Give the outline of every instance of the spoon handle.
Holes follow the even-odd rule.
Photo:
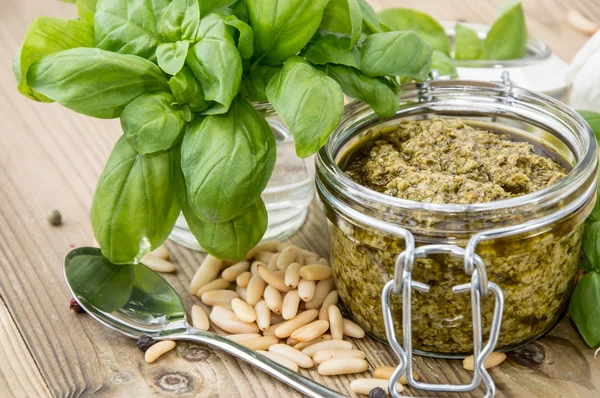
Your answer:
[[[169,339],[178,340],[186,340],[205,344],[217,348],[245,361],[267,373],[309,397],[316,398],[340,398],[345,396],[305,377],[273,361],[268,358],[233,341],[216,334],[202,331],[198,329],[190,329],[187,333],[167,336]]]

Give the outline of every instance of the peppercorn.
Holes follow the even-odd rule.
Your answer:
[[[70,303],[70,310],[74,311],[76,313],[85,313],[85,312],[81,306],[79,304],[74,298],[71,298]]]
[[[139,337],[137,341],[137,346],[142,352],[146,352],[150,347],[156,343],[156,341],[151,337],[147,335],[142,335],[144,336]]]
[[[381,388],[380,387],[376,387],[370,391],[368,397],[371,398],[386,398],[387,396],[386,392]]]
[[[51,210],[47,217],[48,224],[49,223],[54,226],[58,226],[62,224],[62,218],[61,213],[57,210]]]

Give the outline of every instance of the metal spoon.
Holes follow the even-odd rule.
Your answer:
[[[99,249],[91,247],[83,247],[72,250],[66,257],[63,264],[66,281],[74,298],[87,313],[106,326],[135,339],[147,334],[156,340],[182,340],[202,343],[217,348],[243,360],[269,374],[309,397],[343,397],[345,396],[319,384],[235,342],[214,333],[203,331],[192,327],[188,324],[184,306],[179,296],[172,286],[156,273],[142,264],[130,265],[114,265],[104,258]],[[94,277],[103,280],[101,284],[91,283]]]

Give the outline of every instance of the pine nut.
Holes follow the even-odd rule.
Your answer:
[[[329,320],[329,315],[328,310],[331,305],[336,306],[337,306],[338,301],[339,297],[337,290],[333,290],[327,295],[323,301],[319,314],[319,319],[322,320]]]
[[[340,375],[347,374],[360,373],[368,370],[368,363],[364,359],[354,358],[344,358],[340,359],[333,359],[326,361],[322,363],[318,366],[318,373],[322,375]]]
[[[305,259],[300,250],[299,248],[298,251],[298,252],[296,257],[293,262],[294,263],[296,263],[302,266],[306,265]]]
[[[237,292],[229,290],[211,290],[213,291],[204,292],[201,297],[202,302],[207,305],[213,306],[217,303],[230,303],[235,298],[239,298],[239,294]]]
[[[300,279],[299,274],[299,270],[301,266],[300,264],[296,263],[291,263],[286,270],[286,272],[284,278],[285,285],[291,288],[296,288],[298,285]]]
[[[336,305],[329,305],[328,308],[330,331],[333,340],[343,340],[344,335],[343,330],[343,319],[341,313],[339,309]]]
[[[294,339],[298,341],[309,341],[314,339],[325,333],[329,328],[329,322],[325,321],[317,320],[294,331],[291,336]]]
[[[233,311],[232,307],[230,302],[218,302],[220,303],[216,303],[215,306],[221,307],[226,309],[230,311]]]
[[[310,281],[302,279],[301,279],[298,284],[298,290],[300,298],[305,302],[307,302],[311,301],[314,296],[316,285],[314,281]]]
[[[281,252],[282,252],[287,248],[291,247],[295,247],[295,245],[287,242],[278,242],[276,246],[276,251]]]
[[[282,313],[283,319],[288,320],[294,318],[297,314],[300,301],[298,290],[292,290],[286,294],[283,300],[282,307]]]
[[[196,292],[205,285],[217,278],[219,274],[223,262],[215,257],[211,255],[207,255],[202,263],[194,275],[190,284],[190,293],[194,294],[198,293]]]
[[[145,360],[147,363],[151,363],[155,361],[159,357],[169,351],[175,348],[176,344],[175,341],[169,340],[164,340],[156,343],[151,346],[145,353]]]
[[[141,263],[154,271],[158,272],[167,273],[175,272],[176,268],[174,264],[159,257],[155,256],[151,254],[147,254],[142,258]]]
[[[267,264],[267,268],[271,271],[273,271],[273,272],[278,270],[277,266],[277,262],[280,255],[280,253],[275,253],[269,260]]]
[[[300,268],[299,273],[301,278],[308,280],[316,281],[323,280],[330,278],[334,274],[331,268],[325,265],[319,264],[313,264],[311,265],[306,265]]]
[[[222,272],[221,277],[225,280],[231,282],[235,281],[238,276],[244,272],[248,271],[250,267],[250,263],[247,261],[242,261],[231,266],[227,268]]]
[[[313,340],[305,342],[300,342],[294,345],[292,345],[294,349],[300,350],[300,351],[309,346],[320,342],[331,340],[331,335],[329,334],[324,334]]]
[[[315,364],[320,364],[331,359],[354,358],[365,359],[366,356],[364,352],[356,349],[331,349],[325,350],[317,351],[312,357]]]
[[[305,368],[312,368],[314,365],[313,361],[311,358],[297,350],[285,344],[276,344],[269,347],[269,352],[279,355],[288,359],[295,363],[300,367]]]
[[[297,372],[299,369],[297,364],[288,358],[282,356],[271,352],[262,350],[258,350],[257,353],[258,352],[265,356],[271,360],[279,364],[288,368],[293,371]]]
[[[271,259],[276,253],[264,251],[262,252],[257,253],[256,258],[256,260],[262,262],[266,264],[268,264]]]
[[[265,289],[264,294],[264,298],[266,303],[270,310],[277,314],[281,313],[282,304],[282,300],[281,293],[271,285],[268,285]]]
[[[170,257],[170,254],[168,250],[164,245],[161,245],[158,247],[149,254],[151,255],[160,258],[166,261],[168,261]]]
[[[275,331],[278,326],[280,326],[281,323],[275,323],[277,324],[272,324],[267,328],[263,331],[263,336],[275,336]]]
[[[254,275],[258,274],[258,273],[257,269],[258,265],[263,264],[261,265],[267,266],[267,264],[259,261],[254,261],[251,265],[250,271],[252,275]]]
[[[245,340],[247,340],[261,337],[261,335],[257,333],[250,333],[248,334],[233,334],[225,336],[224,337],[230,340],[238,342]]]
[[[598,31],[600,26],[577,11],[570,9],[567,14],[567,20],[572,27],[581,32],[585,34],[590,36],[594,34]]]
[[[346,350],[352,349],[352,345],[350,342],[343,340],[326,340],[321,342],[315,343],[301,350],[305,354],[312,357],[316,352],[324,350],[337,349],[348,349]]]
[[[208,317],[205,312],[203,308],[198,305],[193,305],[191,311],[192,327],[203,330],[207,332],[210,326]]]
[[[291,336],[287,338],[286,343],[288,346],[292,346],[292,347],[300,342],[294,339]]]
[[[196,292],[196,296],[199,298],[206,292],[210,291],[227,289],[230,285],[230,282],[220,278],[216,279],[209,283],[205,285]]]
[[[357,324],[347,319],[343,319],[343,334],[346,336],[354,338],[364,338],[365,334],[365,332],[363,328]]]
[[[262,296],[266,286],[266,282],[257,274],[252,276],[250,280],[246,289],[247,293],[247,303],[251,305],[256,305]]]
[[[329,266],[329,263],[327,259],[323,258],[318,258],[320,259],[316,262],[319,264],[326,265],[324,266]]]
[[[315,319],[318,315],[318,310],[309,310],[299,314],[292,319],[284,322],[275,330],[275,335],[280,338],[286,338],[292,335],[292,333],[301,327],[308,324]]]
[[[293,289],[285,285],[284,278],[282,275],[271,272],[268,268],[261,264],[257,265],[257,271],[260,276],[267,284],[272,286],[276,289],[280,291],[285,293]]]
[[[258,326],[254,323],[249,323],[241,321],[233,312],[225,308],[216,305],[212,310],[210,316],[210,320],[217,326],[227,332],[235,334],[258,333],[259,331]]]
[[[362,379],[356,379],[351,382],[350,387],[352,390],[358,394],[369,395],[372,390],[378,387],[388,392],[388,381],[386,380],[374,378],[364,378]],[[396,386],[396,391],[399,392],[403,391],[404,387],[398,382]]]
[[[246,322],[256,322],[256,314],[255,309],[244,301],[238,298],[234,298],[231,302],[232,308],[234,313],[241,321]]]
[[[270,320],[270,315],[271,311],[264,300],[260,300],[255,306],[256,320],[258,326],[261,331],[265,331],[269,328],[271,323]]]
[[[244,340],[238,342],[251,350],[267,350],[271,345],[279,343],[279,339],[275,336],[265,336],[257,338]]]
[[[248,271],[246,271],[239,275],[236,279],[236,284],[241,287],[245,288],[247,287],[251,277],[252,277],[252,273]]]
[[[310,253],[309,251],[309,255],[305,254],[305,264],[317,264],[318,262],[318,256],[314,253]]]
[[[247,291],[245,288],[238,286],[237,285],[235,290],[238,294],[241,299],[241,300],[246,301],[247,299]]]
[[[321,281],[319,281],[316,285],[315,291],[313,297],[310,301],[306,302],[306,309],[320,309],[326,297],[334,288],[333,278],[332,278]]]
[[[277,259],[276,265],[279,270],[285,270],[289,265],[295,261],[295,260],[301,253],[297,247],[292,246],[285,249],[280,253]]]
[[[245,258],[245,260],[249,260],[254,258],[257,254],[258,253],[262,251],[272,252],[276,251],[277,246],[279,242],[273,241],[264,241],[266,242],[261,242],[258,244],[248,252]]]
[[[373,372],[373,376],[376,378],[389,380],[396,369],[396,368],[388,366],[383,366],[385,367],[380,367],[375,369]],[[399,382],[403,384],[407,384],[407,382],[405,374],[403,374],[400,378]],[[417,373],[413,372],[413,379],[415,380],[419,380],[420,378]]]
[[[506,359],[506,354],[499,352],[492,352],[484,362],[484,368],[487,369],[497,366],[504,362]],[[463,368],[467,370],[474,371],[474,356],[470,355],[463,360]]]

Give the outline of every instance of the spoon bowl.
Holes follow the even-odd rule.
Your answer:
[[[98,248],[82,247],[73,250],[65,257],[63,265],[66,282],[74,298],[88,314],[104,325],[123,334],[136,339],[143,335],[148,335],[157,340],[185,340],[205,344],[229,353],[270,374],[309,397],[317,397],[335,398],[344,396],[317,383],[273,361],[268,358],[220,335],[191,327],[187,322],[185,308],[180,297],[170,284],[155,272],[142,264],[115,265],[106,259]]]

